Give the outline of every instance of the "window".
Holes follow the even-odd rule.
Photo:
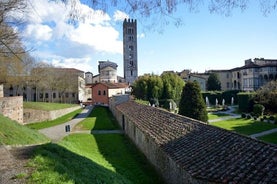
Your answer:
[[[75,98],[75,93],[72,93],[72,97]]]
[[[68,98],[69,96],[69,94],[67,93],[65,93],[65,97]]]
[[[98,95],[101,95],[101,90],[98,90]]]
[[[134,37],[133,36],[129,36],[129,41],[133,41],[134,39]]]
[[[130,60],[130,65],[133,66],[134,64],[133,65],[133,60]]]
[[[230,83],[228,82],[226,84],[228,90],[230,87]]]
[[[45,93],[45,98],[48,98],[49,97],[48,93]]]
[[[227,73],[226,76],[226,78],[229,78],[229,73]]]
[[[56,93],[53,93],[53,98],[56,98]]]
[[[129,51],[133,51],[134,49],[133,45],[129,45]]]
[[[128,28],[127,33],[130,34],[134,34],[134,29],[132,28]]]
[[[133,76],[133,71],[131,69],[130,73],[131,71],[131,76]]]
[[[104,89],[103,91],[103,95],[105,96],[106,95],[106,91]]]

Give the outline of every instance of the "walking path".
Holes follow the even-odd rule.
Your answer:
[[[255,134],[250,135],[251,138],[255,138],[260,137],[265,135],[270,134],[277,132],[277,128],[273,129],[270,130],[266,131],[265,131]]]
[[[210,123],[221,121],[227,120],[229,119],[238,118],[242,116],[234,113],[233,114],[234,108],[234,106],[230,106],[228,110],[221,113],[228,114],[229,116],[219,118],[207,121]],[[250,135],[251,138],[255,138],[260,137],[265,135],[270,134],[277,132],[277,128],[269,130],[254,134]]]
[[[222,121],[230,119],[237,118],[241,117],[242,116],[234,113],[233,114],[234,108],[234,106],[230,106],[227,108],[230,108],[226,111],[220,112],[221,113],[228,114],[229,116],[222,117],[215,119],[207,121],[210,123],[221,121]]]
[[[76,125],[87,117],[91,112],[93,108],[93,106],[87,106],[78,116],[71,120],[67,122],[66,123],[51,127],[39,130],[39,132],[40,132],[48,137],[54,142],[56,142],[60,140],[67,135],[73,132],[70,131],[68,132],[65,131],[65,126],[68,125],[69,125],[71,129]]]
[[[80,114],[76,117],[68,122],[67,122],[63,124],[47,128],[39,130],[39,131],[48,137],[54,142],[56,142],[60,140],[64,137],[72,133],[78,133],[97,134],[106,134],[110,133],[115,134],[120,134],[125,133],[121,130],[95,130],[89,131],[91,130],[76,131],[72,131],[73,127],[86,118],[90,114],[93,109],[93,106],[87,106],[82,112],[81,114]],[[71,130],[67,132],[66,131],[66,125],[69,125]]]

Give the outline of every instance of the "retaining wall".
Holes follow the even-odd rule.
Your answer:
[[[4,97],[0,98],[0,114],[18,122],[19,123],[23,124],[23,97],[21,96],[16,96],[14,97]]]
[[[37,122],[48,121],[53,120],[71,112],[72,112],[82,107],[78,106],[75,106],[77,107],[74,107],[63,109],[51,111],[47,111],[31,109],[24,109],[23,118],[24,125],[25,124],[33,123]]]

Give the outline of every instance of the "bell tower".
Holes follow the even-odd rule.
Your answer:
[[[125,81],[130,84],[131,84],[137,79],[138,75],[138,71],[137,54],[137,24],[136,20],[132,19],[125,19],[123,23],[123,59],[124,75]]]

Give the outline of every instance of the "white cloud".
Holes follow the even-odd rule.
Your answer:
[[[78,28],[71,32],[70,39],[71,40],[81,44],[84,44],[89,45],[96,49],[97,51],[101,51],[115,53],[122,53],[122,42],[117,40],[119,36],[119,34],[114,28],[106,26],[92,26],[88,24],[80,24]]]
[[[137,38],[145,38],[145,34],[143,33],[139,34],[138,33]]]
[[[107,58],[109,54],[122,54],[123,50],[122,42],[120,39],[120,33],[113,26],[115,21],[121,20],[127,16],[124,12],[116,11],[113,16],[113,19],[106,13],[100,10],[95,10],[79,2],[79,0],[67,1],[70,3],[62,3],[61,1],[33,0],[28,1],[29,11],[24,15],[25,26],[19,28],[19,32],[26,42],[25,44],[36,50],[36,57],[51,62],[57,66],[71,67],[75,66],[79,68],[83,67],[84,69],[89,68],[89,61],[96,53],[103,53],[103,60]],[[69,16],[71,9],[70,2],[74,1],[76,2],[76,7],[75,11],[79,16],[78,22],[70,22]]]
[[[32,37],[32,39],[39,41],[43,41],[50,40],[52,36],[52,30],[49,26],[45,25],[37,24],[31,24],[30,26],[29,24],[25,30],[24,35],[26,37]]]
[[[93,69],[91,64],[90,63],[90,58],[56,58],[51,61],[50,61],[55,67],[72,68],[79,68],[77,69],[81,70],[85,72],[88,71],[92,71]]]
[[[121,11],[117,10],[116,10],[113,16],[114,21],[122,21],[126,18],[127,19],[130,17],[125,13]]]

